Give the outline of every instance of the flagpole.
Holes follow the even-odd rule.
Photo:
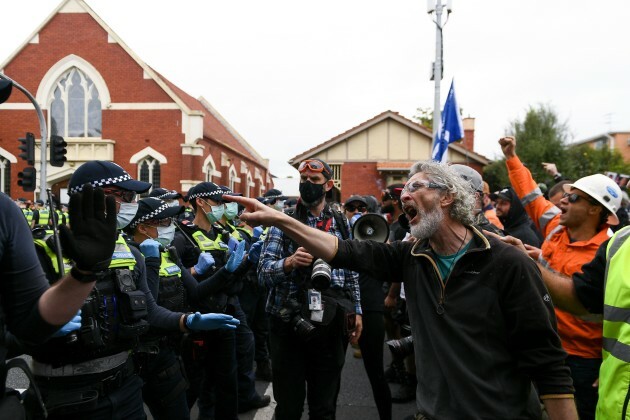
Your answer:
[[[441,0],[427,0],[427,12],[430,14],[435,12],[436,18],[434,22],[436,26],[436,42],[435,61],[433,64],[433,70],[432,75],[434,82],[434,98],[433,121],[433,137],[431,150],[433,150],[438,137],[441,123],[441,116],[440,93],[443,65],[442,59],[443,55],[442,38],[442,30],[447,21],[442,24],[442,15],[444,7]],[[447,13],[447,19],[452,10],[451,1],[448,0],[446,5]]]

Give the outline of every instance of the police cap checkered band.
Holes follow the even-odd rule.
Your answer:
[[[156,219],[163,219],[176,216],[178,214],[183,210],[183,206],[170,206],[167,202],[155,197],[150,197],[139,200],[138,204],[138,210],[134,218],[129,225],[129,228],[133,229],[140,224],[146,221]]]
[[[135,180],[120,166],[112,162],[106,161],[91,161],[83,164],[73,174],[68,185],[69,189],[69,194],[80,192],[85,184],[90,184],[94,187],[103,187],[115,185],[126,190],[142,193],[146,191],[151,187],[150,183]]]
[[[154,188],[149,195],[149,197],[153,197],[158,198],[164,200],[168,200],[177,198],[182,197],[180,193],[174,190],[170,190],[163,188]]]
[[[210,198],[216,201],[221,199],[221,198],[225,193],[220,186],[212,182],[203,182],[198,184],[189,190],[187,195],[186,200],[187,201],[198,198]]]

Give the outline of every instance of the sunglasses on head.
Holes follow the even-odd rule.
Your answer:
[[[301,173],[308,169],[312,170],[314,172],[323,172],[329,176],[331,175],[330,171],[328,170],[322,162],[315,160],[306,160],[301,162],[297,170]]]
[[[562,197],[567,199],[569,203],[574,203],[580,200],[581,199],[585,200],[591,204],[594,205],[599,205],[599,203],[593,200],[575,193],[569,193],[565,192]]]
[[[433,182],[425,181],[415,181],[413,182],[409,182],[402,188],[402,193],[406,192],[413,193],[422,188],[433,189],[446,189],[446,187],[442,185]]]
[[[136,192],[133,191],[116,189],[104,188],[103,191],[105,195],[112,195],[116,197],[121,198],[123,202],[129,203],[133,203],[136,199]]]
[[[359,205],[357,206],[350,204],[344,206],[345,210],[351,212],[355,212],[353,211],[357,210],[360,212],[365,212],[367,209],[368,208],[364,205]]]

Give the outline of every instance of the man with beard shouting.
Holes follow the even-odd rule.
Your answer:
[[[270,290],[266,308],[270,316],[270,348],[272,363],[273,390],[277,405],[274,416],[278,420],[300,420],[306,395],[311,419],[334,419],[342,369],[348,340],[356,344],[361,333],[362,325],[358,274],[346,269],[331,270],[327,264],[318,264],[312,254],[288,237],[279,228],[271,227],[268,232],[260,254],[258,269],[259,283],[265,283]],[[329,165],[318,159],[307,159],[299,164],[300,180],[300,199],[292,216],[285,216],[303,227],[309,226],[319,233],[330,237],[333,242],[349,237],[349,227],[346,220],[326,203],[325,194],[333,187],[332,172]],[[328,271],[328,285],[312,280],[312,272]],[[261,204],[273,212],[284,214]]]
[[[417,364],[416,419],[490,418],[515,419],[541,419],[540,399],[544,404],[550,419],[577,419],[569,370],[564,364],[565,355],[556,331],[553,307],[535,263],[499,241],[485,235],[473,226],[474,193],[469,183],[443,163],[419,162],[412,167],[409,180],[401,194],[403,209],[409,220],[411,233],[418,241],[386,244],[372,241],[344,240],[308,227],[292,218],[270,209],[254,200],[237,197],[225,198],[244,205],[247,211],[240,217],[248,222],[276,226],[304,248],[307,254],[322,258],[335,267],[371,272],[375,278],[389,278],[393,281],[404,280]]]

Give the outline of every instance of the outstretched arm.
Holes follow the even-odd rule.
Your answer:
[[[241,214],[240,218],[249,224],[270,226],[271,225],[275,226],[282,230],[285,234],[294,240],[300,245],[307,249],[310,254],[323,259],[328,262],[336,255],[338,244],[337,245],[338,238],[325,232],[307,226],[301,223],[297,220],[281,212],[277,211],[262,204],[256,200],[244,197],[224,195],[223,199],[228,202],[237,202],[245,207],[245,212]]]

